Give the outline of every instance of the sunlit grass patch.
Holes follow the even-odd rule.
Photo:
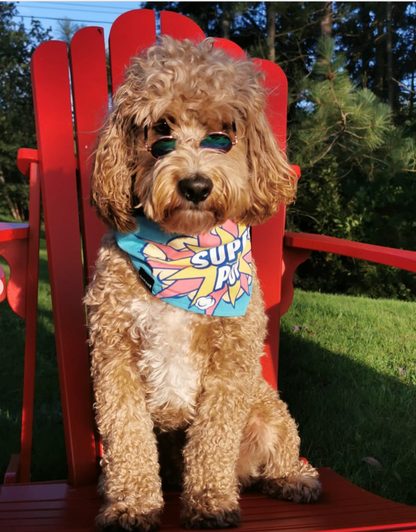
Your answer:
[[[416,331],[414,325],[416,310],[416,303],[317,294],[297,291],[292,307],[282,320],[279,385],[282,395],[299,424],[302,438],[303,452],[315,465],[330,466],[356,484],[388,498],[416,505],[416,491],[413,481],[416,471],[416,418],[415,414],[416,396],[415,378],[416,372]],[[365,458],[373,458],[382,467],[377,469],[377,463]]]

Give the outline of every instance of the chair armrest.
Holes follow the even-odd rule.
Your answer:
[[[10,260],[9,254],[14,251],[10,249],[17,247],[24,248],[25,244],[22,243],[28,239],[28,224],[0,222],[0,256]],[[5,272],[0,264],[0,302],[4,301],[6,297],[6,279]],[[21,258],[26,261],[26,254]],[[21,243],[14,243],[17,241],[21,241]]]
[[[19,171],[23,174],[29,179],[30,164],[33,162],[39,162],[38,151],[34,149],[22,148],[18,150],[17,159],[17,164]]]
[[[27,254],[28,228],[28,224],[8,223],[0,222],[0,256],[5,258],[10,267],[12,277],[10,277],[8,291],[6,291],[6,277],[4,271],[0,264],[0,302],[4,301],[8,293],[9,302],[13,309],[20,317],[24,317],[24,307],[25,297],[20,295],[25,285],[25,278]]]
[[[337,238],[314,234],[294,233],[286,233],[284,239],[284,245],[289,248],[326,252],[365,260],[402,269],[416,273],[416,252],[373,245],[345,240]]]
[[[10,242],[15,240],[26,239],[28,238],[29,230],[29,223],[18,223],[0,222],[0,243]],[[17,165],[20,171],[29,178],[30,172],[30,164],[33,162],[38,162],[38,154],[37,150],[23,148],[18,150]]]
[[[10,267],[10,278],[6,290],[6,279],[4,271],[0,265],[0,303],[7,296],[11,309],[22,318],[26,317],[26,286],[29,233],[29,223],[16,223],[0,222],[0,254],[7,262]],[[37,168],[39,159],[37,150],[23,148],[18,151],[17,164],[19,169],[30,181],[30,212],[33,241],[33,250],[30,255],[33,261],[38,261],[38,245],[40,192]],[[37,290],[37,272],[36,274],[36,292]]]
[[[416,252],[397,249],[350,241],[342,239],[315,234],[295,233],[286,233],[284,237],[283,255],[284,269],[281,288],[281,305],[280,309],[281,317],[289,309],[293,299],[293,273],[300,264],[308,259],[312,251],[326,252],[355,258],[399,268],[413,272],[416,272]]]
[[[25,239],[28,237],[28,229],[29,225],[26,223],[16,223],[0,222],[0,243],[7,242],[14,240]]]

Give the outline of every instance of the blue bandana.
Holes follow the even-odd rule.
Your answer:
[[[132,233],[126,234],[115,232],[116,239],[120,248],[128,253],[142,281],[155,297],[180,308],[203,314],[217,316],[240,316],[245,314],[250,299],[252,287],[251,252],[250,230],[244,225],[228,221],[205,234],[197,236],[188,236],[163,233],[157,224],[143,217],[137,217],[138,229]]]

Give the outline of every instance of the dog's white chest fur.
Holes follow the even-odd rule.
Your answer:
[[[194,413],[197,393],[200,387],[201,371],[190,351],[192,332],[192,313],[154,299],[147,301],[138,298],[131,301],[130,307],[134,320],[134,327],[138,327],[142,344],[138,364],[141,374],[145,380],[148,391],[146,400],[149,411],[154,411],[165,407],[176,410],[186,409],[192,418]]]

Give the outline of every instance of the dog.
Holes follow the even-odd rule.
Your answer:
[[[96,265],[96,270],[85,299],[88,311],[96,419],[104,450],[99,489],[105,501],[95,522],[100,530],[150,531],[159,528],[163,504],[160,464],[168,464],[168,474],[182,477],[182,524],[187,529],[226,528],[239,525],[241,518],[238,500],[241,489],[256,483],[268,496],[307,503],[317,500],[321,490],[316,469],[298,457],[300,441],[295,423],[276,391],[263,380],[261,366],[267,322],[255,266],[251,259],[250,226],[264,222],[276,212],[279,204],[289,204],[295,196],[296,177],[277,145],[265,114],[265,95],[261,75],[250,60],[236,60],[214,47],[212,38],[196,44],[164,37],[127,67],[124,83],[118,88],[95,150],[91,190],[92,205],[111,231],[104,237]],[[162,453],[168,447],[170,457]]]

